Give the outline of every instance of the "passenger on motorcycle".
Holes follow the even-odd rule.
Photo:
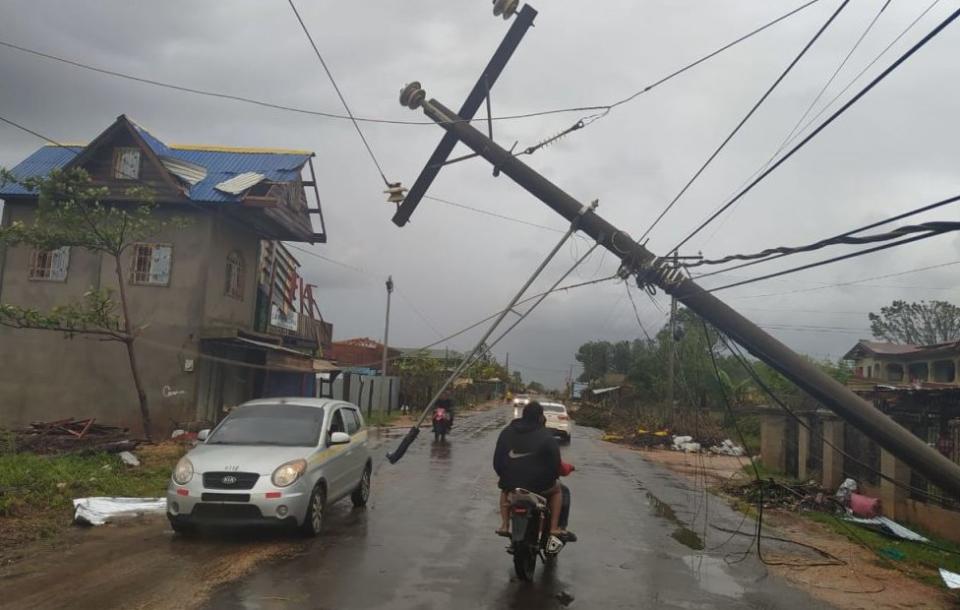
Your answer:
[[[513,420],[501,433],[498,439],[494,455],[493,466],[499,477],[501,526],[496,533],[509,536],[509,504],[506,494],[517,488],[522,488],[540,495],[547,499],[551,516],[550,533],[562,539],[568,535],[560,526],[560,520],[563,509],[563,490],[558,478],[563,466],[557,441],[545,427],[545,419],[542,406],[537,401],[532,401],[524,407],[521,418]]]

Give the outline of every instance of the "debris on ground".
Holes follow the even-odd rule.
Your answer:
[[[729,439],[726,439],[719,444],[709,447],[710,452],[715,454],[733,456],[738,457],[743,456],[747,453],[744,448],[738,445]]]
[[[954,573],[944,569],[940,567],[939,572],[943,580],[945,585],[950,589],[960,589],[960,574]]]
[[[96,452],[101,451],[113,453],[134,450],[139,442],[130,438],[129,430],[125,428],[97,423],[94,418],[80,419],[69,418],[47,422],[34,422],[27,426],[13,431],[14,443],[16,452],[28,452],[40,454],[53,454],[79,452]]]
[[[731,483],[724,486],[724,491],[733,496],[741,498],[754,506],[762,499],[764,508],[780,508],[793,511],[800,510],[813,510],[825,512],[835,512],[840,508],[835,500],[822,488],[813,481],[802,483],[788,483],[771,479],[752,480],[747,483]]]
[[[881,516],[867,519],[856,517],[849,517],[845,520],[872,529],[886,535],[916,542],[930,542],[927,538],[905,527],[886,517]]]
[[[140,466],[140,461],[135,455],[128,451],[121,451],[118,455],[121,460],[127,465],[132,467],[136,467]]]
[[[699,442],[694,442],[692,436],[685,435],[683,436],[674,436],[672,440],[672,449],[676,451],[682,451],[686,453],[697,453],[701,451],[702,446]]]
[[[848,506],[851,498],[852,494],[858,491],[858,484],[853,478],[846,478],[839,487],[835,495],[835,499],[843,506]]]
[[[855,516],[865,518],[872,518],[881,515],[881,503],[880,499],[856,493],[852,493],[850,497],[849,507],[851,511]]]
[[[162,498],[103,497],[91,497],[74,499],[73,503],[75,508],[74,521],[79,524],[88,525],[102,525],[113,519],[137,517],[146,514],[163,514],[166,510],[166,500]]]

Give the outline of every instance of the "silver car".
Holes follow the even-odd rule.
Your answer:
[[[302,398],[255,399],[237,407],[211,432],[203,431],[197,437],[203,442],[182,458],[175,468],[167,491],[167,514],[174,531],[185,534],[194,532],[198,525],[233,525],[266,524],[295,526],[308,536],[315,536],[322,531],[325,507],[349,495],[356,507],[365,506],[369,497],[372,465],[367,444],[367,433],[360,410],[354,404],[328,399]]]

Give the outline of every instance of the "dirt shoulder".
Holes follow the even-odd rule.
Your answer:
[[[199,606],[214,588],[249,573],[260,562],[297,553],[303,543],[287,537],[246,534],[189,540],[174,536],[163,516],[151,516],[94,528],[72,528],[51,541],[35,543],[20,549],[21,558],[16,563],[0,567],[0,598],[7,607],[28,608],[108,608],[120,605],[125,608],[190,608]]]
[[[779,509],[767,509],[764,513],[764,524],[777,531],[765,533],[799,541],[817,547],[846,563],[841,566],[800,567],[770,564],[769,570],[819,599],[840,609],[887,608],[958,608],[958,597],[944,590],[922,582],[916,578],[928,579],[933,567],[913,576],[891,566],[892,562],[882,562],[873,551],[852,541],[826,525],[801,514]],[[746,477],[742,470],[743,458],[702,454],[690,454],[660,449],[640,450],[646,459],[663,465],[672,471],[689,478],[705,475],[708,480],[717,484]],[[809,554],[796,555],[781,553],[774,557],[764,555],[770,563],[803,563],[809,561]]]

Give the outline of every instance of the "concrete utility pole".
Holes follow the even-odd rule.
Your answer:
[[[675,408],[675,383],[676,345],[677,341],[676,330],[677,298],[671,294],[671,299],[669,323],[668,376],[667,403],[667,415],[673,414]],[[679,263],[680,259],[692,259],[697,260],[703,258],[700,256],[680,256],[675,251],[670,258],[673,270],[679,270]]]
[[[504,174],[592,238],[622,261],[623,277],[635,277],[639,285],[659,287],[747,349],[752,354],[769,365],[905,463],[943,489],[960,495],[960,465],[955,464],[866,401],[804,359],[671,266],[669,261],[654,255],[625,232],[614,226],[514,156],[468,122],[434,99],[428,100],[419,83],[410,83],[401,94],[401,103],[413,109],[419,108],[447,132],[444,142],[451,136],[491,163],[497,174]],[[393,221],[401,226],[406,222],[419,200],[413,200],[400,206]],[[429,183],[421,185],[424,193]]]
[[[387,376],[388,352],[388,343],[389,331],[390,313],[391,295],[394,287],[392,279],[392,276],[388,276],[386,283],[387,298],[386,307],[386,315],[383,348],[381,376]]]

